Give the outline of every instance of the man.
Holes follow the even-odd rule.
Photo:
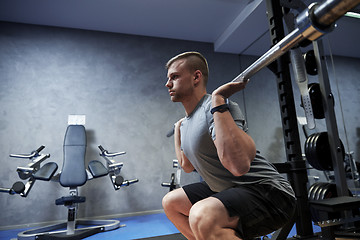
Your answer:
[[[245,120],[237,104],[233,102],[228,103],[227,98],[236,92],[245,88],[246,83],[227,83],[217,89],[210,95],[206,92],[208,76],[208,67],[206,59],[199,52],[186,52],[176,56],[169,60],[166,66],[168,70],[166,87],[173,102],[181,102],[185,110],[186,116],[175,124],[174,140],[176,156],[181,166],[185,172],[197,171],[205,182],[191,184],[170,192],[163,198],[163,205],[166,215],[187,239],[207,240],[214,239],[249,239],[270,233],[284,225],[293,214],[295,207],[295,196],[290,184],[276,171],[274,167],[257,152],[254,141],[246,132]]]

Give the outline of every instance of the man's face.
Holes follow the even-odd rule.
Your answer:
[[[173,102],[181,102],[185,100],[187,96],[191,96],[193,92],[194,87],[193,84],[193,77],[187,67],[186,69],[185,59],[181,59],[172,63],[168,69],[167,80],[168,78],[168,80],[165,85],[168,89],[170,97]]]

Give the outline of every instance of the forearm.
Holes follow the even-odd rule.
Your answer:
[[[181,140],[180,129],[181,121],[180,121],[175,124],[174,137],[175,150],[176,156],[180,165],[185,172],[188,173],[193,171],[194,169],[194,168],[186,156],[181,149]]]
[[[248,172],[251,162],[254,158],[256,153],[256,149],[255,144],[251,137],[238,127],[234,121],[229,111],[227,111],[222,113],[216,112],[213,114],[216,132],[216,138],[215,143],[217,150],[218,155],[224,167],[228,169],[233,175],[238,176],[242,175]],[[218,106],[225,103],[224,97],[217,95],[213,95],[212,102],[212,107]]]

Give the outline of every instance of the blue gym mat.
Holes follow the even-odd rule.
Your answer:
[[[126,226],[116,229],[116,230],[99,233],[84,239],[88,240],[123,240],[146,239],[169,239],[176,240],[185,239],[182,235],[178,234],[179,232],[171,222],[169,221],[164,213],[160,213],[158,214],[154,214],[137,216],[129,217],[119,218],[121,225],[125,224]],[[24,229],[16,229],[0,231],[0,240],[5,240],[16,239],[18,233],[32,228],[26,228]],[[297,234],[294,226],[289,235],[290,238]],[[314,226],[314,231],[319,233],[320,229],[319,226]],[[170,235],[171,238],[166,237],[166,235]]]
[[[171,222],[167,219],[166,214],[160,213],[158,214],[154,214],[137,216],[120,218],[116,220],[120,220],[120,224],[125,226],[112,231],[103,232],[86,238],[84,239],[93,240],[110,240],[121,239],[121,240],[145,238],[150,237],[174,234],[179,232]],[[23,229],[15,229],[0,231],[0,240],[5,240],[16,239],[18,233],[32,228],[25,228]]]

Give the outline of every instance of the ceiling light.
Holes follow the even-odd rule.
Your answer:
[[[359,13],[351,12],[347,12],[345,15],[345,16],[350,17],[356,18],[360,19],[360,14]]]

